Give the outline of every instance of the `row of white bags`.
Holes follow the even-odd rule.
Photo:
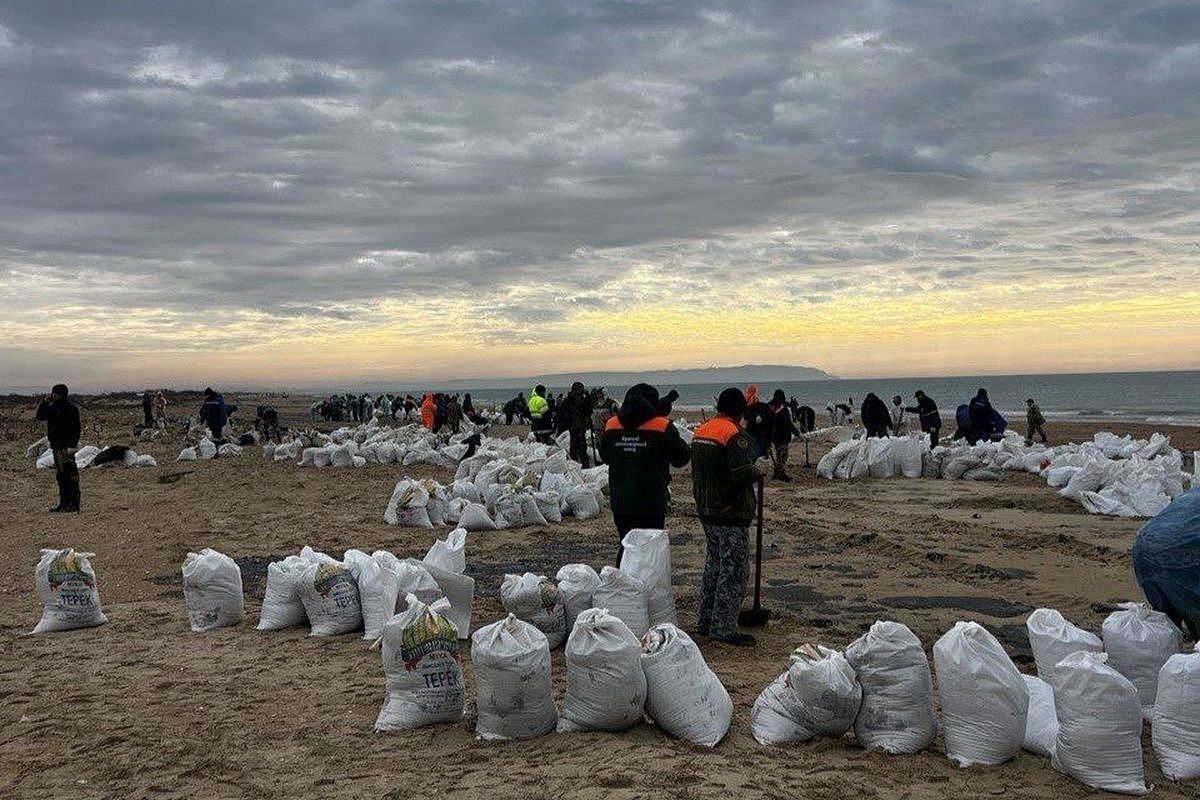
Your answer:
[[[546,635],[552,650],[562,644],[572,630],[579,615],[588,608],[601,607],[622,621],[639,638],[655,625],[676,622],[675,599],[671,576],[669,535],[664,529],[632,529],[622,540],[622,568],[604,566],[599,574],[587,564],[567,564],[556,575],[557,584],[543,576],[532,573],[505,575],[499,595],[504,609],[536,627]]]
[[[545,634],[511,614],[506,619],[480,629],[472,636],[472,661],[477,681],[478,735],[486,739],[527,739],[551,732],[622,731],[637,725],[647,716],[670,736],[705,746],[715,746],[727,733],[732,715],[732,703],[727,691],[705,662],[696,644],[682,631],[668,622],[652,628],[641,642],[623,622],[602,608],[591,608],[579,615],[564,650],[567,679],[561,714],[556,709],[551,692],[550,649]]]
[[[111,466],[118,465],[137,468],[158,466],[155,458],[148,454],[139,454],[131,448],[126,448],[120,461],[105,461],[102,466]],[[76,449],[74,456],[77,468],[82,469],[89,467],[105,448],[90,445],[86,445]],[[35,458],[35,469],[48,469],[54,466],[53,450],[39,448],[47,440],[43,439],[28,448],[27,453],[35,450],[38,454]]]
[[[387,551],[379,550],[370,555],[358,550],[347,550],[342,562],[306,547],[299,554],[268,565],[266,586],[258,630],[274,630],[308,623],[314,636],[337,635],[363,630],[365,640],[379,639],[384,625],[410,593],[429,606],[444,597],[450,606],[444,611],[464,639],[468,633],[475,581],[462,573],[465,568],[465,532],[460,529],[434,544],[424,560],[402,559]]]
[[[1141,743],[1142,711],[1134,685],[1106,662],[1108,655],[1090,650],[1075,650],[1055,663],[1054,684],[1020,673],[995,637],[975,623],[960,622],[938,640],[933,649],[947,756],[961,766],[999,764],[1013,757],[1021,748],[1052,758],[1054,767],[1092,787],[1133,794],[1145,793]],[[817,736],[841,737],[852,728],[861,746],[893,753],[914,753],[932,745],[938,725],[933,711],[931,673],[919,639],[907,627],[895,622],[878,622],[843,654],[824,648],[797,651],[788,670],[761,693],[751,714],[752,735],[763,745],[807,740]],[[1200,777],[1200,652],[1192,655],[1174,654],[1163,664],[1156,681],[1158,692],[1152,740],[1165,774],[1173,778]]]

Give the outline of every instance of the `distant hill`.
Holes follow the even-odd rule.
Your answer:
[[[720,383],[742,386],[748,383],[769,383],[830,380],[836,377],[814,367],[783,365],[741,365],[743,366],[639,371],[604,371],[544,374],[518,378],[487,378],[465,379],[439,382],[439,388],[449,389],[468,388],[527,388],[539,383],[552,387],[565,387],[577,379],[586,385],[614,388],[627,387],[640,382],[650,383],[665,389],[674,386]]]

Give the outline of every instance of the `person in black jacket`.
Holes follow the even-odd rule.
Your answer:
[[[868,437],[884,437],[888,435],[891,422],[890,414],[884,402],[873,393],[868,393],[862,403],[860,411],[861,420]]]
[[[671,421],[658,413],[659,396],[657,390],[646,384],[638,384],[629,390],[618,413],[609,419],[601,439],[600,453],[604,462],[609,465],[610,504],[618,537],[617,564],[619,568],[622,554],[620,543],[626,533],[635,528],[664,529],[669,502],[670,467],[681,468],[690,461],[691,450]]]
[[[75,460],[75,453],[81,434],[81,424],[79,410],[69,399],[68,386],[58,383],[36,409],[36,419],[46,422],[48,441],[53,454],[55,471],[59,495],[59,504],[50,511],[55,512],[79,512],[81,503],[81,494],[79,473]]]
[[[936,402],[931,399],[921,390],[917,390],[914,395],[917,401],[917,406],[904,408],[907,412],[919,414],[921,430],[929,435],[931,449],[938,446],[939,434],[942,422]]]
[[[786,402],[783,390],[776,390],[769,405],[772,414],[771,435],[771,450],[774,469],[773,479],[785,482],[791,482],[791,478],[786,472],[790,444],[794,435],[801,433],[792,420],[791,411]]]
[[[153,396],[149,390],[145,390],[141,398],[142,408],[144,417],[143,428],[154,428],[153,409]]]

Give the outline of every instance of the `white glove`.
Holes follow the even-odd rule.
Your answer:
[[[770,473],[771,463],[770,459],[764,456],[765,457],[759,457],[754,463],[755,469],[760,476],[766,476]]]

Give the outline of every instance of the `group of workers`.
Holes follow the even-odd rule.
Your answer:
[[[921,389],[914,393],[915,405],[906,405],[900,395],[893,396],[890,407],[874,393],[867,394],[858,410],[859,417],[866,436],[870,437],[903,436],[910,433],[912,416],[916,416],[921,431],[929,436],[931,447],[938,447],[942,421],[936,402]],[[1007,430],[1007,420],[991,405],[987,390],[981,387],[971,400],[956,407],[954,440],[962,439],[973,445],[980,441],[998,440]],[[1029,397],[1026,401],[1027,434],[1024,441],[1028,447],[1037,438],[1044,444],[1048,441],[1044,428],[1046,419],[1035,400]],[[831,425],[845,425],[853,422],[855,409],[853,397],[844,402],[832,402],[827,406]]]
[[[166,412],[167,402],[164,392],[160,390],[156,393],[146,390],[141,394],[141,404],[143,415],[142,428],[147,429],[159,428],[165,430],[167,422]]]

